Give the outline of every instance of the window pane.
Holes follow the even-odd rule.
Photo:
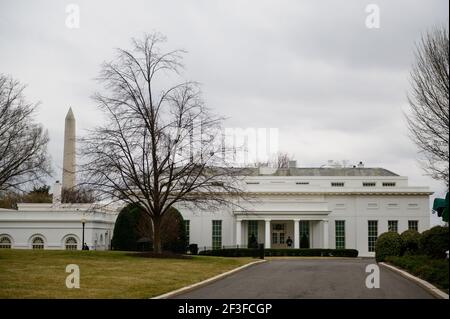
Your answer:
[[[190,242],[190,220],[185,220],[185,224],[186,238],[188,245]]]
[[[388,222],[388,231],[397,232],[398,232],[398,221],[396,220],[391,220],[389,221]]]
[[[299,237],[300,248],[309,248],[309,221],[300,221],[299,224],[299,233],[300,239]],[[303,241],[302,240],[303,236],[304,237],[304,235],[307,240],[308,245]],[[303,247],[304,246],[306,247]]]
[[[416,220],[409,220],[408,223],[408,228],[409,230],[413,230],[418,231],[418,221]]]
[[[375,250],[375,244],[378,234],[378,223],[379,222],[371,220],[373,221],[368,221],[368,251],[370,252],[374,252]]]
[[[215,249],[220,249],[222,246],[222,221],[220,220],[213,220],[212,223],[212,248]]]
[[[249,242],[250,244],[252,235],[255,237],[256,241],[258,240],[258,221],[248,221],[248,244]]]
[[[336,220],[335,223],[335,231],[336,237],[335,239],[336,249],[345,249],[345,221],[343,220]]]

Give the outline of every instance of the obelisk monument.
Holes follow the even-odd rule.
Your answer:
[[[75,170],[76,148],[76,124],[75,120],[74,115],[70,107],[65,119],[64,143],[63,166],[62,189],[72,189],[75,185]]]

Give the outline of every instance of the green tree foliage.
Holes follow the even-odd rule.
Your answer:
[[[395,232],[390,231],[381,234],[376,241],[375,246],[375,257],[377,262],[383,262],[387,256],[400,256],[402,252],[402,240],[399,234]]]
[[[138,205],[131,204],[124,208],[119,214],[116,221],[112,241],[113,249],[131,251],[141,250],[144,244],[152,246],[151,239],[153,236],[151,221]],[[179,253],[185,253],[187,248],[187,240],[185,224],[181,214],[176,209],[172,208],[163,219],[162,224],[162,240],[163,250]]]
[[[419,248],[421,252],[433,258],[445,258],[446,254],[445,252],[449,249],[449,229],[447,225],[447,227],[439,226],[435,226],[428,230],[423,232],[420,239],[419,244]]]
[[[442,218],[443,221],[448,223],[449,219],[449,193],[447,192],[445,199],[441,198],[436,198],[434,199],[433,208],[433,212],[436,212],[438,216]]]
[[[402,240],[402,254],[415,254],[418,252],[419,248],[419,243],[421,236],[421,234],[415,230],[405,230],[400,236]]]
[[[137,250],[137,240],[139,239],[139,235],[137,229],[137,222],[139,218],[140,212],[139,208],[135,205],[129,205],[121,210],[116,220],[113,235],[112,242],[112,246],[114,250],[118,250],[131,251]]]
[[[17,203],[52,203],[52,196],[49,192],[51,186],[45,185],[41,186],[34,186],[32,190],[26,193],[22,193],[13,191],[5,192],[2,194],[0,194],[0,208],[13,209],[17,209]]]

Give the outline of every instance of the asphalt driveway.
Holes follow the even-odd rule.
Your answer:
[[[225,278],[181,295],[174,298],[180,298],[245,299],[283,298],[287,299],[310,298],[380,298],[387,299],[410,298],[434,298],[428,292],[416,284],[393,272],[380,266],[380,288],[368,289],[365,284],[366,278],[369,274],[365,272],[366,266],[376,262],[372,259],[278,259],[255,265],[245,269]]]

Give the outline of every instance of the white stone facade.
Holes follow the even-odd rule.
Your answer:
[[[408,179],[382,169],[288,169],[282,174],[266,174],[262,168],[254,175],[243,177],[243,184],[248,200],[239,202],[239,206],[223,207],[214,211],[204,211],[189,208],[184,205],[178,205],[178,209],[188,222],[189,242],[197,244],[200,249],[215,247],[246,247],[250,236],[249,231],[255,234],[258,243],[264,243],[265,247],[278,248],[288,248],[286,242],[289,236],[292,240],[292,248],[302,248],[302,237],[306,237],[307,246],[311,248],[349,248],[358,250],[360,256],[374,256],[373,249],[369,249],[369,242],[374,243],[376,236],[388,230],[388,225],[400,233],[410,228],[416,228],[421,232],[429,228],[430,218],[429,196],[431,193],[428,187],[416,187],[408,185]],[[101,250],[109,249],[118,210],[107,211],[95,209],[90,204],[61,204],[56,201],[52,204],[19,204],[19,210],[0,210],[0,246],[2,238],[9,238],[12,248],[33,248],[33,239],[38,235],[44,242],[44,249],[66,249],[67,240],[70,236],[75,239],[79,250],[82,243],[82,220],[85,220],[85,241],[90,249]],[[369,239],[369,222],[371,229],[371,239]]]
[[[92,209],[91,205],[87,204],[62,204],[58,205],[50,204],[18,204],[18,210],[10,210],[0,209],[0,244],[6,244],[9,238],[11,248],[18,249],[32,249],[34,244],[36,245],[42,241],[43,243],[43,249],[68,249],[72,248],[82,249],[83,229],[82,223],[84,222],[84,241],[91,250],[105,250],[110,249],[110,244],[113,232],[114,225],[117,214]]]
[[[429,228],[430,218],[429,197],[431,193],[428,187],[416,187],[408,186],[408,179],[384,170],[380,171],[388,174],[377,176],[378,169],[365,169],[364,173],[356,176],[268,176],[263,174],[245,177],[245,188],[251,199],[247,202],[240,203],[241,208],[227,207],[214,212],[201,212],[181,206],[177,207],[189,223],[189,242],[198,244],[200,249],[219,245],[218,234],[216,229],[216,242],[213,244],[213,221],[221,221],[221,236],[220,245],[246,247],[249,240],[249,230],[256,232],[258,243],[264,243],[265,247],[278,248],[288,248],[285,240],[289,237],[293,240],[292,248],[300,248],[302,233],[308,233],[307,239],[309,248],[344,248],[357,249],[360,256],[373,256],[374,252],[369,247],[369,241],[373,243],[373,237],[387,231],[389,224],[400,233],[410,228],[416,228],[420,232]],[[321,174],[334,173],[347,174],[351,169],[324,170]],[[369,221],[371,226],[371,239],[369,240]],[[336,239],[336,228],[339,235]]]

